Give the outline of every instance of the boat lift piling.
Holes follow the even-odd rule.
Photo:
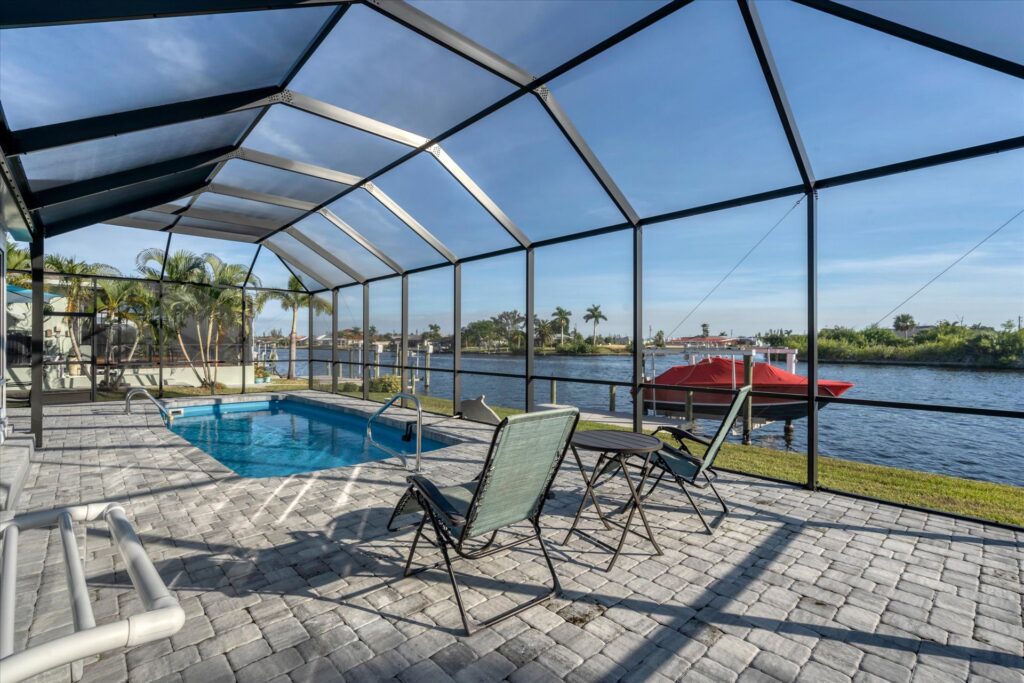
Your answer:
[[[760,346],[738,346],[688,345],[683,347],[651,348],[645,350],[645,377],[650,381],[659,382],[662,376],[657,373],[656,357],[664,353],[680,353],[685,361],[667,372],[711,363],[720,365],[717,380],[708,386],[733,389],[763,381],[759,377],[767,372],[767,376],[789,375],[792,380],[806,379],[797,375],[797,349]],[[784,421],[784,435],[787,445],[792,443],[795,431],[794,420],[802,418],[798,408],[805,405],[804,393],[795,393],[792,407],[785,401],[771,400],[767,401],[753,397],[748,398],[741,407],[741,418],[736,427],[743,444],[751,444],[754,430],[777,421]],[[697,388],[681,389],[674,391],[656,391],[644,401],[644,411],[685,419],[692,429],[697,429],[696,419],[716,415],[715,409],[720,402],[706,397]],[[831,395],[838,395],[852,386],[849,382],[819,381],[819,390]],[[686,385],[686,381],[670,381],[662,383]],[[783,378],[778,381],[785,385],[787,379]],[[736,356],[742,356],[742,365]]]

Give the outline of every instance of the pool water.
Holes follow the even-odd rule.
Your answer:
[[[187,407],[171,422],[170,429],[241,476],[253,478],[283,476],[351,465],[390,458],[394,455],[366,441],[366,418],[331,409],[288,400],[230,403]],[[376,421],[373,428],[373,440],[396,452],[415,457],[415,436],[409,441],[403,441],[403,431]],[[423,437],[422,452],[444,447],[444,443]]]

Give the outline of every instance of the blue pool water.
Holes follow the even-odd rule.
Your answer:
[[[182,416],[176,416],[170,425],[173,431],[242,477],[275,477],[345,466],[390,458],[391,454],[367,442],[365,438],[366,418],[294,401],[277,401],[247,402],[186,407]],[[402,440],[402,431],[376,422],[373,429],[374,440],[395,451],[415,456],[415,438],[408,442]],[[444,447],[443,443],[423,437],[422,452]]]

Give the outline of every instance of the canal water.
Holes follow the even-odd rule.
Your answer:
[[[824,455],[877,464],[1024,486],[1024,420],[911,410],[888,409],[832,404],[820,410],[819,450]],[[820,378],[848,381],[854,384],[844,397],[1015,410],[1024,410],[1024,372],[889,365],[829,364],[819,365]],[[632,370],[629,356],[555,356],[536,358],[536,374],[628,382]],[[463,397],[486,395],[488,404],[524,408],[524,389],[522,380],[463,375]],[[609,410],[609,391],[606,386],[557,382],[557,402],[595,410]],[[806,450],[805,420],[796,420],[792,437],[787,440],[781,422],[762,427],[754,431],[753,444],[767,447],[802,452]],[[464,354],[463,369],[490,372],[522,373],[526,367],[523,357]],[[418,384],[420,393],[450,399],[452,395],[452,373],[432,372],[429,390]],[[622,387],[616,392],[616,410],[627,415],[633,410],[628,388]],[[685,361],[681,353],[657,357],[657,373]],[[535,400],[539,403],[549,402],[549,381],[535,382]],[[430,361],[433,369],[451,368],[451,355],[435,354]],[[298,350],[297,374],[307,374],[306,351]],[[315,359],[329,359],[329,350],[315,350]],[[393,365],[395,354],[384,353],[380,362]],[[712,421],[700,421],[705,434],[715,429]],[[329,373],[327,364],[315,368],[316,375]],[[284,374],[288,361],[279,359],[278,368]],[[804,363],[798,363],[797,374],[806,374]],[[278,350],[284,359],[288,349]]]

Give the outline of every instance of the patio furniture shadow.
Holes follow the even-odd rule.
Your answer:
[[[347,511],[334,519],[329,531],[288,531],[289,541],[276,546],[255,549],[224,543],[212,543],[142,533],[142,540],[159,554],[159,546],[189,549],[197,553],[155,562],[158,569],[173,590],[220,591],[232,596],[249,593],[306,597],[381,615],[392,620],[418,624],[455,633],[459,631],[454,613],[450,629],[408,613],[375,607],[363,598],[401,580],[405,549],[411,541],[413,530],[380,544],[391,509],[383,506]],[[777,619],[728,613],[728,606],[711,603],[723,595],[733,594],[756,581],[770,563],[782,556],[793,538],[807,528],[879,533],[888,536],[913,536],[941,541],[1018,547],[1012,539],[986,539],[962,534],[893,529],[855,522],[809,520],[735,501],[733,520],[767,522],[777,526],[759,540],[747,557],[682,604],[663,604],[633,596],[624,599],[617,595],[567,586],[561,599],[550,607],[573,603],[620,607],[659,618],[660,630],[672,629],[686,637],[709,641],[721,636],[724,627],[737,626],[887,649],[908,651],[1017,669],[1024,668],[1024,663],[1014,654],[966,645],[937,643],[918,636],[883,634],[839,626],[834,623],[813,623],[797,618]],[[671,654],[651,638],[617,663],[628,670],[643,662],[646,667]],[[485,575],[470,573],[463,575],[474,590],[528,590],[532,585],[524,574],[522,585],[496,581]],[[120,587],[130,591],[130,581],[124,571],[89,576],[89,585]],[[427,584],[444,584],[448,579],[443,571],[430,571],[416,578]],[[578,550],[558,551],[559,561],[579,562]],[[545,512],[567,516],[554,504]],[[660,505],[656,495],[650,504]],[[89,535],[103,535],[94,529]]]

